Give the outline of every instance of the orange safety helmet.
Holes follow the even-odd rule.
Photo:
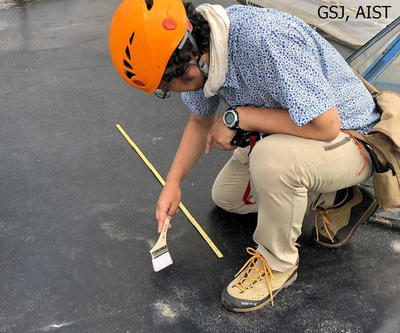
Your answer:
[[[171,55],[178,46],[182,47],[182,39],[186,39],[192,28],[188,20],[184,6],[181,0],[124,0],[117,9],[112,20],[109,35],[109,45],[111,58],[118,72],[126,82],[148,94],[154,92],[159,85]]]

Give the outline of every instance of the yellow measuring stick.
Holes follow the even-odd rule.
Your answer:
[[[192,224],[211,248],[217,256],[218,258],[222,258],[223,254],[219,250],[195,219],[189,212],[183,204],[184,203],[180,202],[179,206],[183,212]],[[142,159],[148,167],[153,173],[163,186],[166,184],[164,180],[153,166],[138,147],[130,138],[127,134],[118,123],[116,126],[121,133]]]

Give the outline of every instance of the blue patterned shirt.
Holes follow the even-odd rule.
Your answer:
[[[182,93],[182,99],[192,113],[200,117],[207,117],[216,111],[221,97],[230,106],[249,106],[287,109],[291,118],[298,126],[302,126],[336,105],[341,121],[341,127],[345,129],[356,129],[363,133],[368,132],[378,120],[380,116],[376,109],[372,98],[367,90],[335,48],[303,21],[293,15],[274,9],[236,5],[226,8],[230,23],[228,46],[228,70],[225,81],[216,95],[206,99],[202,90]]]

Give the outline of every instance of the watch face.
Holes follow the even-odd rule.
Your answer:
[[[233,113],[231,112],[229,112],[225,114],[225,120],[226,124],[230,125],[233,124],[234,120],[235,122],[235,117]]]

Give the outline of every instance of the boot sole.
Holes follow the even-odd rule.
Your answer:
[[[321,246],[329,248],[337,248],[342,246],[348,242],[356,230],[359,226],[367,221],[370,216],[374,213],[378,206],[378,203],[376,199],[374,199],[370,206],[364,213],[360,218],[359,220],[353,227],[348,234],[346,238],[345,238],[340,242],[331,244],[318,241],[316,238],[313,238],[314,242]]]
[[[230,310],[236,312],[249,312],[257,310],[263,307],[269,303],[271,302],[271,298],[268,298],[266,301],[260,304],[255,307],[249,308],[227,308]],[[282,287],[276,290],[272,293],[274,298],[283,288],[290,286],[297,278],[297,271],[296,269],[296,273],[291,276],[282,286]]]

